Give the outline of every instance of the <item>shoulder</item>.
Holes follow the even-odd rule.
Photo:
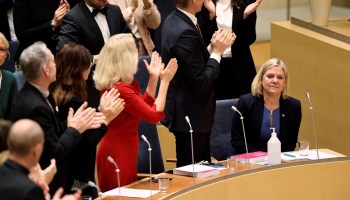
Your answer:
[[[14,76],[12,72],[5,70],[1,70],[2,75],[5,77],[9,78],[14,79]]]
[[[249,94],[242,95],[239,97],[239,101],[242,102],[248,102],[246,103],[250,102],[251,103],[259,101],[261,98],[253,96],[251,93],[247,93]]]
[[[297,99],[289,96],[287,98],[282,100],[284,102],[289,105],[299,107],[301,107],[301,104],[300,100]]]

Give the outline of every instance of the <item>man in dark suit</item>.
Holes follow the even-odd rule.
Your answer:
[[[38,168],[38,163],[44,147],[44,134],[42,129],[39,124],[32,120],[27,119],[23,119],[18,121],[12,126],[7,139],[8,143],[9,156],[2,167],[0,165],[0,196],[4,199],[17,199],[15,200],[34,199],[38,200],[51,199],[47,192],[45,176],[42,176],[44,172]],[[77,192],[73,195],[64,196],[62,199],[69,199],[76,200],[80,199],[80,192]],[[62,188],[55,193],[54,199],[61,199]],[[38,169],[39,174],[33,169]]]
[[[177,166],[182,166],[192,163],[191,148],[191,143],[189,131],[189,124],[186,123],[185,116],[188,116],[191,121],[193,129],[194,155],[194,162],[199,162],[203,160],[210,161],[210,136],[212,128],[215,109],[215,103],[213,91],[213,83],[219,72],[221,56],[226,48],[234,42],[235,34],[229,29],[221,29],[214,34],[211,41],[211,53],[209,53],[203,40],[200,30],[196,28],[197,22],[196,13],[200,11],[203,5],[203,0],[176,0],[177,9],[168,16],[163,25],[162,34],[162,59],[166,63],[173,57],[177,58],[178,62],[178,70],[169,87],[165,111],[166,115],[165,120],[161,122],[170,129],[170,131],[174,133],[176,141]]]
[[[67,43],[78,43],[84,45],[94,57],[94,64],[100,51],[110,36],[120,33],[131,33],[131,32],[126,23],[119,7],[115,5],[108,4],[106,0],[84,0],[71,9],[63,19],[57,49],[59,50]],[[90,106],[97,108],[99,104],[99,91],[95,89],[92,77],[94,66],[87,81],[88,91],[88,101]]]
[[[54,61],[54,56],[43,42],[37,42],[24,50],[20,58],[20,62],[26,81],[22,89],[20,90],[13,103],[10,119],[14,122],[24,118],[31,119],[39,123],[45,134],[45,142],[43,154],[40,160],[40,165],[45,168],[51,164],[50,159],[56,159],[57,169],[57,174],[50,185],[50,191],[52,195],[60,186],[64,187],[65,191],[69,191],[66,181],[67,171],[65,161],[65,157],[70,150],[81,140],[81,134],[87,129],[100,127],[101,120],[105,120],[104,117],[98,116],[94,108],[86,108],[88,104],[84,103],[74,114],[72,108],[68,114],[67,123],[67,129],[64,130],[57,116],[57,109],[54,101],[48,90],[49,86],[56,78],[56,65]]]
[[[8,139],[9,157],[6,161],[3,166],[0,166],[0,195],[2,199],[15,199],[19,200],[24,199],[34,199],[43,200],[45,199],[43,191],[36,183],[29,179],[28,175],[31,168],[36,166],[40,158],[43,149],[44,137],[41,127],[35,122],[31,120],[24,119],[17,122],[13,125],[9,134]]]

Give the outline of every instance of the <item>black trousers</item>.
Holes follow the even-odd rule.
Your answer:
[[[191,134],[188,132],[174,132],[175,137],[176,141],[176,151],[177,165],[175,166],[180,167],[186,165],[192,164],[191,138]],[[211,132],[193,132],[193,146],[194,158],[194,162],[197,163],[203,160],[205,160],[209,162],[211,161],[210,144],[210,138]]]

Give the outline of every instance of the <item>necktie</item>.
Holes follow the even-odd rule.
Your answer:
[[[104,7],[99,9],[94,8],[91,14],[92,14],[93,18],[94,17],[99,13],[106,15],[105,14],[107,13],[108,9],[108,7]]]
[[[203,38],[201,31],[201,30],[198,24],[196,24],[196,27],[201,37]]]

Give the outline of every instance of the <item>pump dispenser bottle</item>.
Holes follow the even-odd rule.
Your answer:
[[[277,133],[275,132],[275,128],[269,128],[273,130],[271,134],[271,137],[268,142],[268,164],[270,165],[274,165],[281,164],[281,144],[278,138],[277,137]]]

